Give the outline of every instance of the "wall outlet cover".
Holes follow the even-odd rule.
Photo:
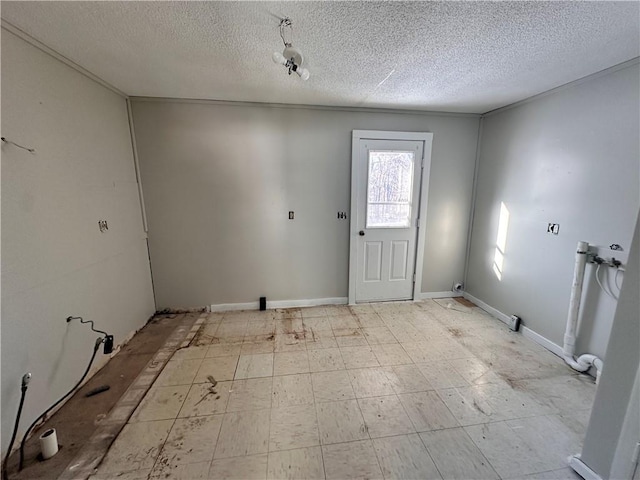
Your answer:
[[[515,315],[511,315],[509,321],[509,328],[513,331],[517,332],[519,330],[521,322],[521,318],[519,316]]]

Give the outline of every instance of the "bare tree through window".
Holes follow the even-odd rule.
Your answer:
[[[410,151],[369,151],[369,160],[367,195],[367,228],[406,228],[410,226],[411,212],[414,152]]]

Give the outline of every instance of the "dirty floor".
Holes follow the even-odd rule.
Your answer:
[[[592,378],[572,372],[560,359],[476,308],[447,298],[414,303],[381,303],[354,307],[338,306],[209,314],[192,345],[175,353],[111,447],[92,479],[281,479],[285,478],[330,479],[364,478],[451,479],[579,479],[566,465],[567,456],[579,453],[595,391]]]
[[[17,451],[10,457],[8,469],[11,480],[49,479],[58,477],[84,445],[130,385],[175,328],[179,315],[157,315],[152,319],[101,369],[66,402],[57,412],[35,431],[25,445],[25,461],[23,470],[18,472],[19,455]],[[60,447],[59,453],[45,462],[39,459],[40,452],[39,435],[50,428],[56,428]],[[85,397],[86,393],[101,385],[108,385],[110,389],[95,396]],[[90,357],[93,345],[93,341],[87,348],[87,362]]]

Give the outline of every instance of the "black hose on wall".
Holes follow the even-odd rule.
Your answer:
[[[48,413],[74,392],[82,383],[88,374],[97,353],[99,347],[103,342],[105,338],[97,338],[90,361],[84,373],[78,382],[74,386],[73,388],[41,414],[29,427],[25,433],[20,446],[20,455],[19,470],[22,470],[24,462],[24,448],[28,437],[30,433],[36,425],[39,422],[45,418]]]
[[[13,445],[16,437],[20,419],[22,411],[29,382],[31,378],[31,373],[28,373],[23,376],[22,380],[21,393],[21,397],[17,414],[13,432],[2,467],[2,480],[8,480],[8,462]]]

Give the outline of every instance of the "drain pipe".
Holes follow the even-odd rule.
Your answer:
[[[588,242],[579,241],[577,247],[575,267],[566,329],[564,337],[563,358],[570,367],[579,372],[586,372],[592,365],[596,370],[596,383],[598,383],[603,365],[602,360],[591,354],[584,354],[576,359],[574,358],[576,337],[579,311],[582,294],[582,290],[589,246]]]

